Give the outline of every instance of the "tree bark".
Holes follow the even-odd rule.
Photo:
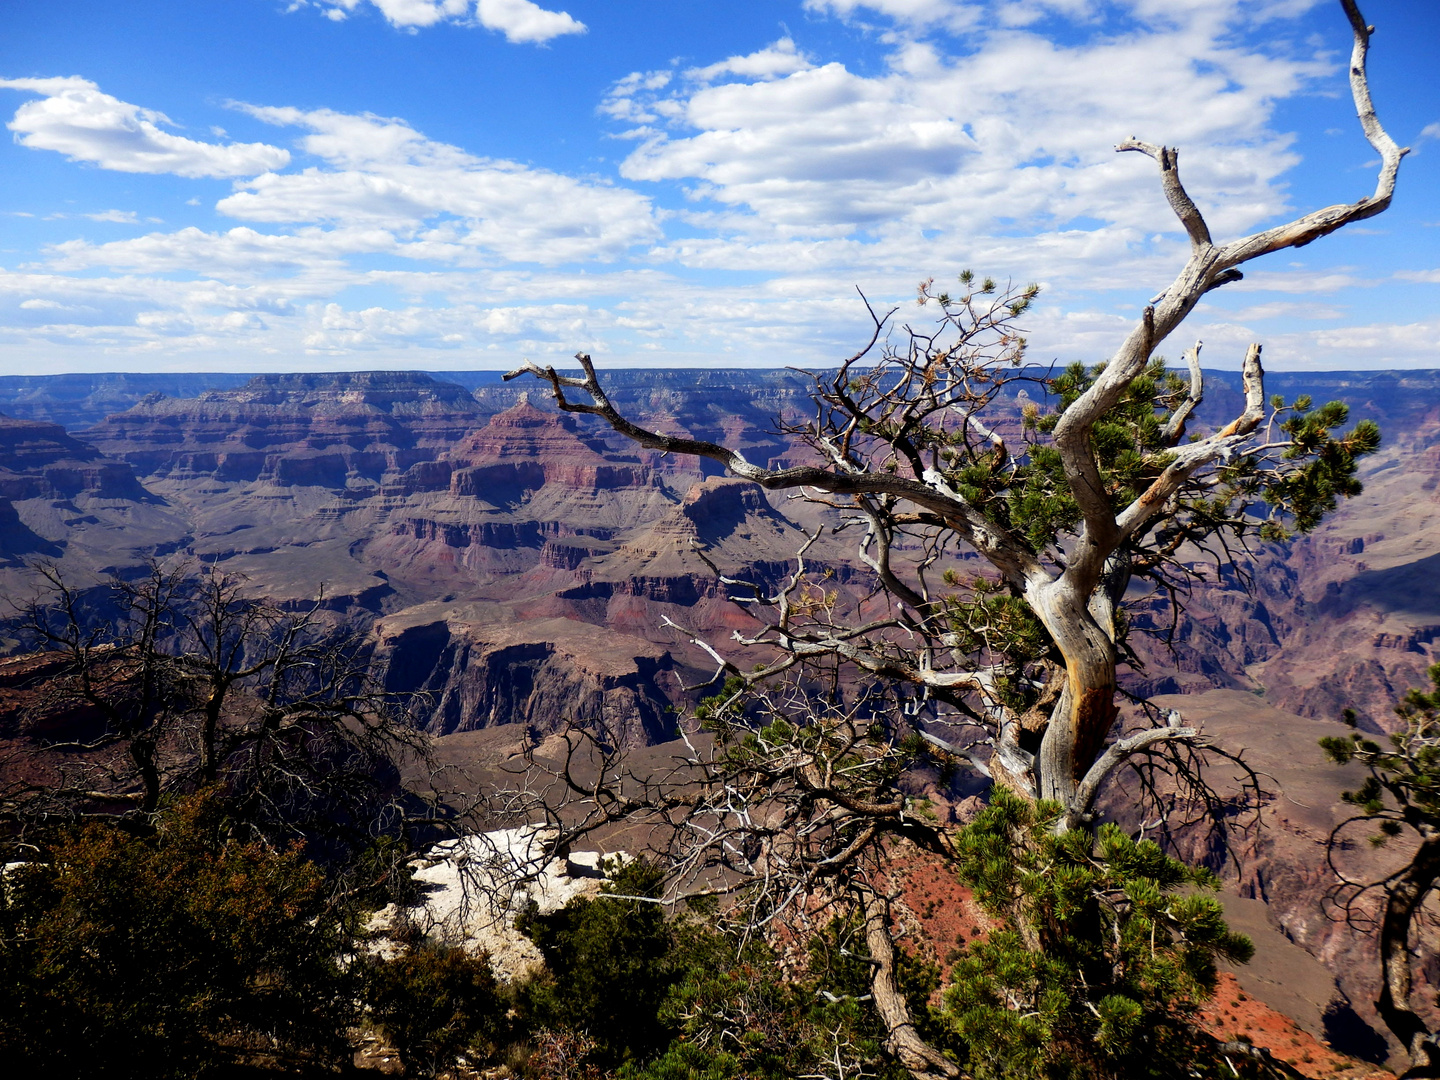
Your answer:
[[[1112,630],[1101,626],[1090,611],[1089,595],[1079,595],[1065,576],[1027,592],[1026,599],[1045,626],[1066,662],[1066,684],[1045,731],[1036,763],[1035,790],[1040,798],[1057,801],[1070,808],[1086,771],[1100,753],[1118,712],[1115,704],[1117,653]]]
[[[1411,1066],[1403,1075],[1403,1080],[1440,1077],[1440,1051],[1434,1035],[1409,1003],[1413,987],[1410,940],[1414,916],[1426,896],[1440,879],[1440,836],[1426,836],[1410,863],[1386,883],[1386,902],[1379,945],[1382,967],[1382,990],[1376,1005],[1380,1016],[1410,1056]]]
[[[896,955],[889,925],[889,906],[885,898],[873,892],[867,894],[864,904],[867,945],[873,961],[871,983],[873,1001],[887,1031],[887,1046],[916,1080],[953,1080],[961,1075],[958,1067],[922,1039],[914,1025],[909,1008],[896,978]]]

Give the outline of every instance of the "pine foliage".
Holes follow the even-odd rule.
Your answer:
[[[959,835],[957,874],[996,921],[997,929],[961,949],[944,995],[943,1016],[974,1077],[1068,1080],[1183,1076],[1210,1053],[1195,1025],[1197,1011],[1215,989],[1217,960],[1248,961],[1253,949],[1248,939],[1227,929],[1220,903],[1210,894],[1219,884],[1209,871],[1185,866],[1150,841],[1131,838],[1114,825],[1102,826],[1095,837],[1080,829],[1057,835],[1051,828],[1061,809],[1053,804],[1032,804],[998,788],[989,806]]]
[[[332,903],[323,874],[296,849],[277,849],[258,840],[233,838],[214,798],[204,793],[163,810],[152,834],[138,836],[98,822],[74,828],[56,840],[45,859],[9,868],[0,895],[0,1043],[12,1075],[62,1077],[194,1077],[261,1051],[293,1060],[328,1063],[348,1054],[345,1030],[352,1017],[352,987],[340,959],[349,936],[343,910]]]
[[[1326,737],[1319,740],[1328,757],[1339,765],[1356,761],[1367,769],[1367,777],[1357,790],[1343,792],[1341,798],[1378,826],[1370,842],[1380,847],[1408,826],[1424,832],[1440,830],[1440,663],[1428,669],[1433,689],[1411,688],[1395,710],[1404,726],[1389,738],[1389,748],[1357,731],[1346,737]],[[1356,714],[1348,709],[1344,717],[1353,727],[1357,722]]]

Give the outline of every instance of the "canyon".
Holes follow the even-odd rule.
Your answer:
[[[496,373],[361,372],[299,375],[72,376],[0,380],[0,592],[15,599],[34,587],[30,564],[47,560],[80,586],[139,570],[151,558],[184,558],[246,576],[254,589],[290,607],[320,601],[337,616],[367,629],[389,689],[424,694],[426,729],[462,757],[512,751],[522,738],[545,737],[571,719],[601,722],[628,746],[659,754],[716,664],[690,637],[723,643],[752,624],[717,580],[716,572],[771,587],[791,571],[795,552],[826,512],[723,476],[713,464],[641,452],[593,422],[557,413],[542,385],[499,382]],[[1246,992],[1284,1008],[1313,1035],[1381,1060],[1385,1052],[1375,1019],[1373,948],[1366,937],[1325,912],[1324,838],[1344,814],[1338,791],[1354,778],[1324,763],[1316,743],[1349,707],[1373,733],[1392,728],[1391,703],[1440,659],[1440,372],[1272,374],[1267,391],[1342,400],[1383,427],[1385,445],[1363,465],[1364,494],[1344,504],[1314,533],[1282,545],[1257,544],[1242,573],[1223,566],[1193,586],[1173,627],[1165,598],[1144,599],[1133,639],[1144,667],[1127,675],[1129,686],[1194,720],[1273,780],[1259,830],[1243,842],[1240,863],[1197,849],[1227,875],[1237,899],[1267,904],[1258,922],[1275,935],[1273,971],[1258,963]],[[730,443],[761,464],[795,460],[775,421],[804,413],[809,378],[793,371],[614,371],[607,377],[619,409],[658,430]],[[843,591],[862,596],[867,576],[848,538],[823,534],[809,553]],[[1211,372],[1201,422],[1220,423],[1241,410],[1237,373]],[[1323,963],[1286,978],[1286,948]],[[0,653],[23,644],[0,625]],[[1440,969],[1431,955],[1426,979],[1440,986]],[[1013,418],[1023,401],[1001,403]]]

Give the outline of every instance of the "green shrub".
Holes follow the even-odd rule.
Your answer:
[[[1213,1051],[1196,1027],[1197,1012],[1215,989],[1217,958],[1247,961],[1253,950],[1248,938],[1229,932],[1219,902],[1207,893],[1218,885],[1213,875],[1170,858],[1153,842],[1133,840],[1112,824],[1097,832],[1053,832],[1058,806],[1028,803],[997,788],[990,804],[958,837],[958,873],[999,925],[985,938],[960,948],[944,998],[943,1018],[976,1079],[1088,1080],[1185,1076]]]
[[[577,898],[555,913],[527,915],[520,923],[544,954],[547,973],[521,987],[521,1004],[528,1018],[538,1027],[586,1033],[594,1042],[596,1060],[608,1067],[629,1059],[649,1057],[666,1044],[671,1032],[658,1013],[678,975],[671,955],[672,933],[661,904],[621,897],[655,897],[662,877],[660,870],[638,861],[621,869],[596,898]]]
[[[877,1080],[908,1080],[909,1074],[884,1051],[885,1030],[870,1001],[870,962],[863,935],[856,921],[837,918],[811,936],[804,962],[787,971],[781,956],[767,943],[748,936],[737,937],[701,922],[681,920],[673,924],[672,964],[679,975],[658,1015],[675,1034],[663,1052],[647,1061],[627,1063],[620,1071],[621,1080],[787,1080],[799,1076],[865,1076]],[[913,1009],[925,1016],[928,998],[938,984],[938,970],[902,954],[899,977]]]
[[[137,836],[110,825],[88,824],[67,833],[39,861],[11,869],[0,892],[0,1045],[12,1075],[191,1077],[259,1050],[300,1060],[335,1062],[349,1055],[344,1032],[353,1018],[353,996],[340,959],[348,939],[320,872],[298,852],[227,839],[224,819],[211,798],[200,794],[159,815],[153,835]]]
[[[432,1077],[455,1062],[457,1056],[468,1051],[472,1057],[491,1057],[504,1037],[507,1005],[486,957],[474,957],[457,947],[422,943],[391,959],[374,961],[368,969],[367,996],[371,1017],[400,1054],[407,1076]]]

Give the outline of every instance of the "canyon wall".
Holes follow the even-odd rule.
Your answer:
[[[26,586],[26,563],[46,558],[82,580],[139,567],[147,557],[180,554],[240,574],[283,604],[307,603],[323,585],[328,606],[371,629],[391,689],[421,694],[429,731],[458,740],[509,724],[540,739],[571,718],[604,725],[631,746],[673,738],[676,712],[714,672],[714,660],[688,640],[697,634],[722,646],[752,625],[717,583],[715,570],[771,589],[789,573],[805,534],[835,517],[720,475],[714,464],[644,453],[587,418],[558,414],[535,382],[499,384],[492,372],[451,381],[418,373],[265,376],[174,395],[145,383],[57,384],[48,404],[43,381],[0,385],[0,407],[73,418],[72,431],[36,419],[0,418],[0,587],[17,596]],[[1322,762],[1314,743],[1349,706],[1370,731],[1394,727],[1390,704],[1440,657],[1440,376],[1433,372],[1271,375],[1270,392],[1347,400],[1354,414],[1379,420],[1386,442],[1361,470],[1366,493],[1344,505],[1312,535],[1281,545],[1258,545],[1236,570],[1191,552],[1197,578],[1173,627],[1167,598],[1150,598],[1131,638],[1146,665],[1126,681],[1204,724],[1233,749],[1247,751],[1275,782],[1262,831],[1231,878],[1241,894],[1267,901],[1274,926],[1338,973],[1339,987],[1310,988],[1314,999],[1334,1003],[1334,1038],[1374,1046],[1373,961],[1367,941],[1326,916],[1323,836],[1336,819],[1341,775]],[[620,409],[659,430],[735,444],[757,463],[798,461],[774,420],[804,414],[808,378],[793,372],[629,372],[608,376]],[[825,532],[810,553],[851,601],[863,596],[868,578],[850,539]],[[1215,373],[1199,420],[1215,425],[1241,410],[1238,375]],[[1019,416],[1020,398],[1000,402],[1007,423]],[[101,418],[101,403],[126,405]]]

